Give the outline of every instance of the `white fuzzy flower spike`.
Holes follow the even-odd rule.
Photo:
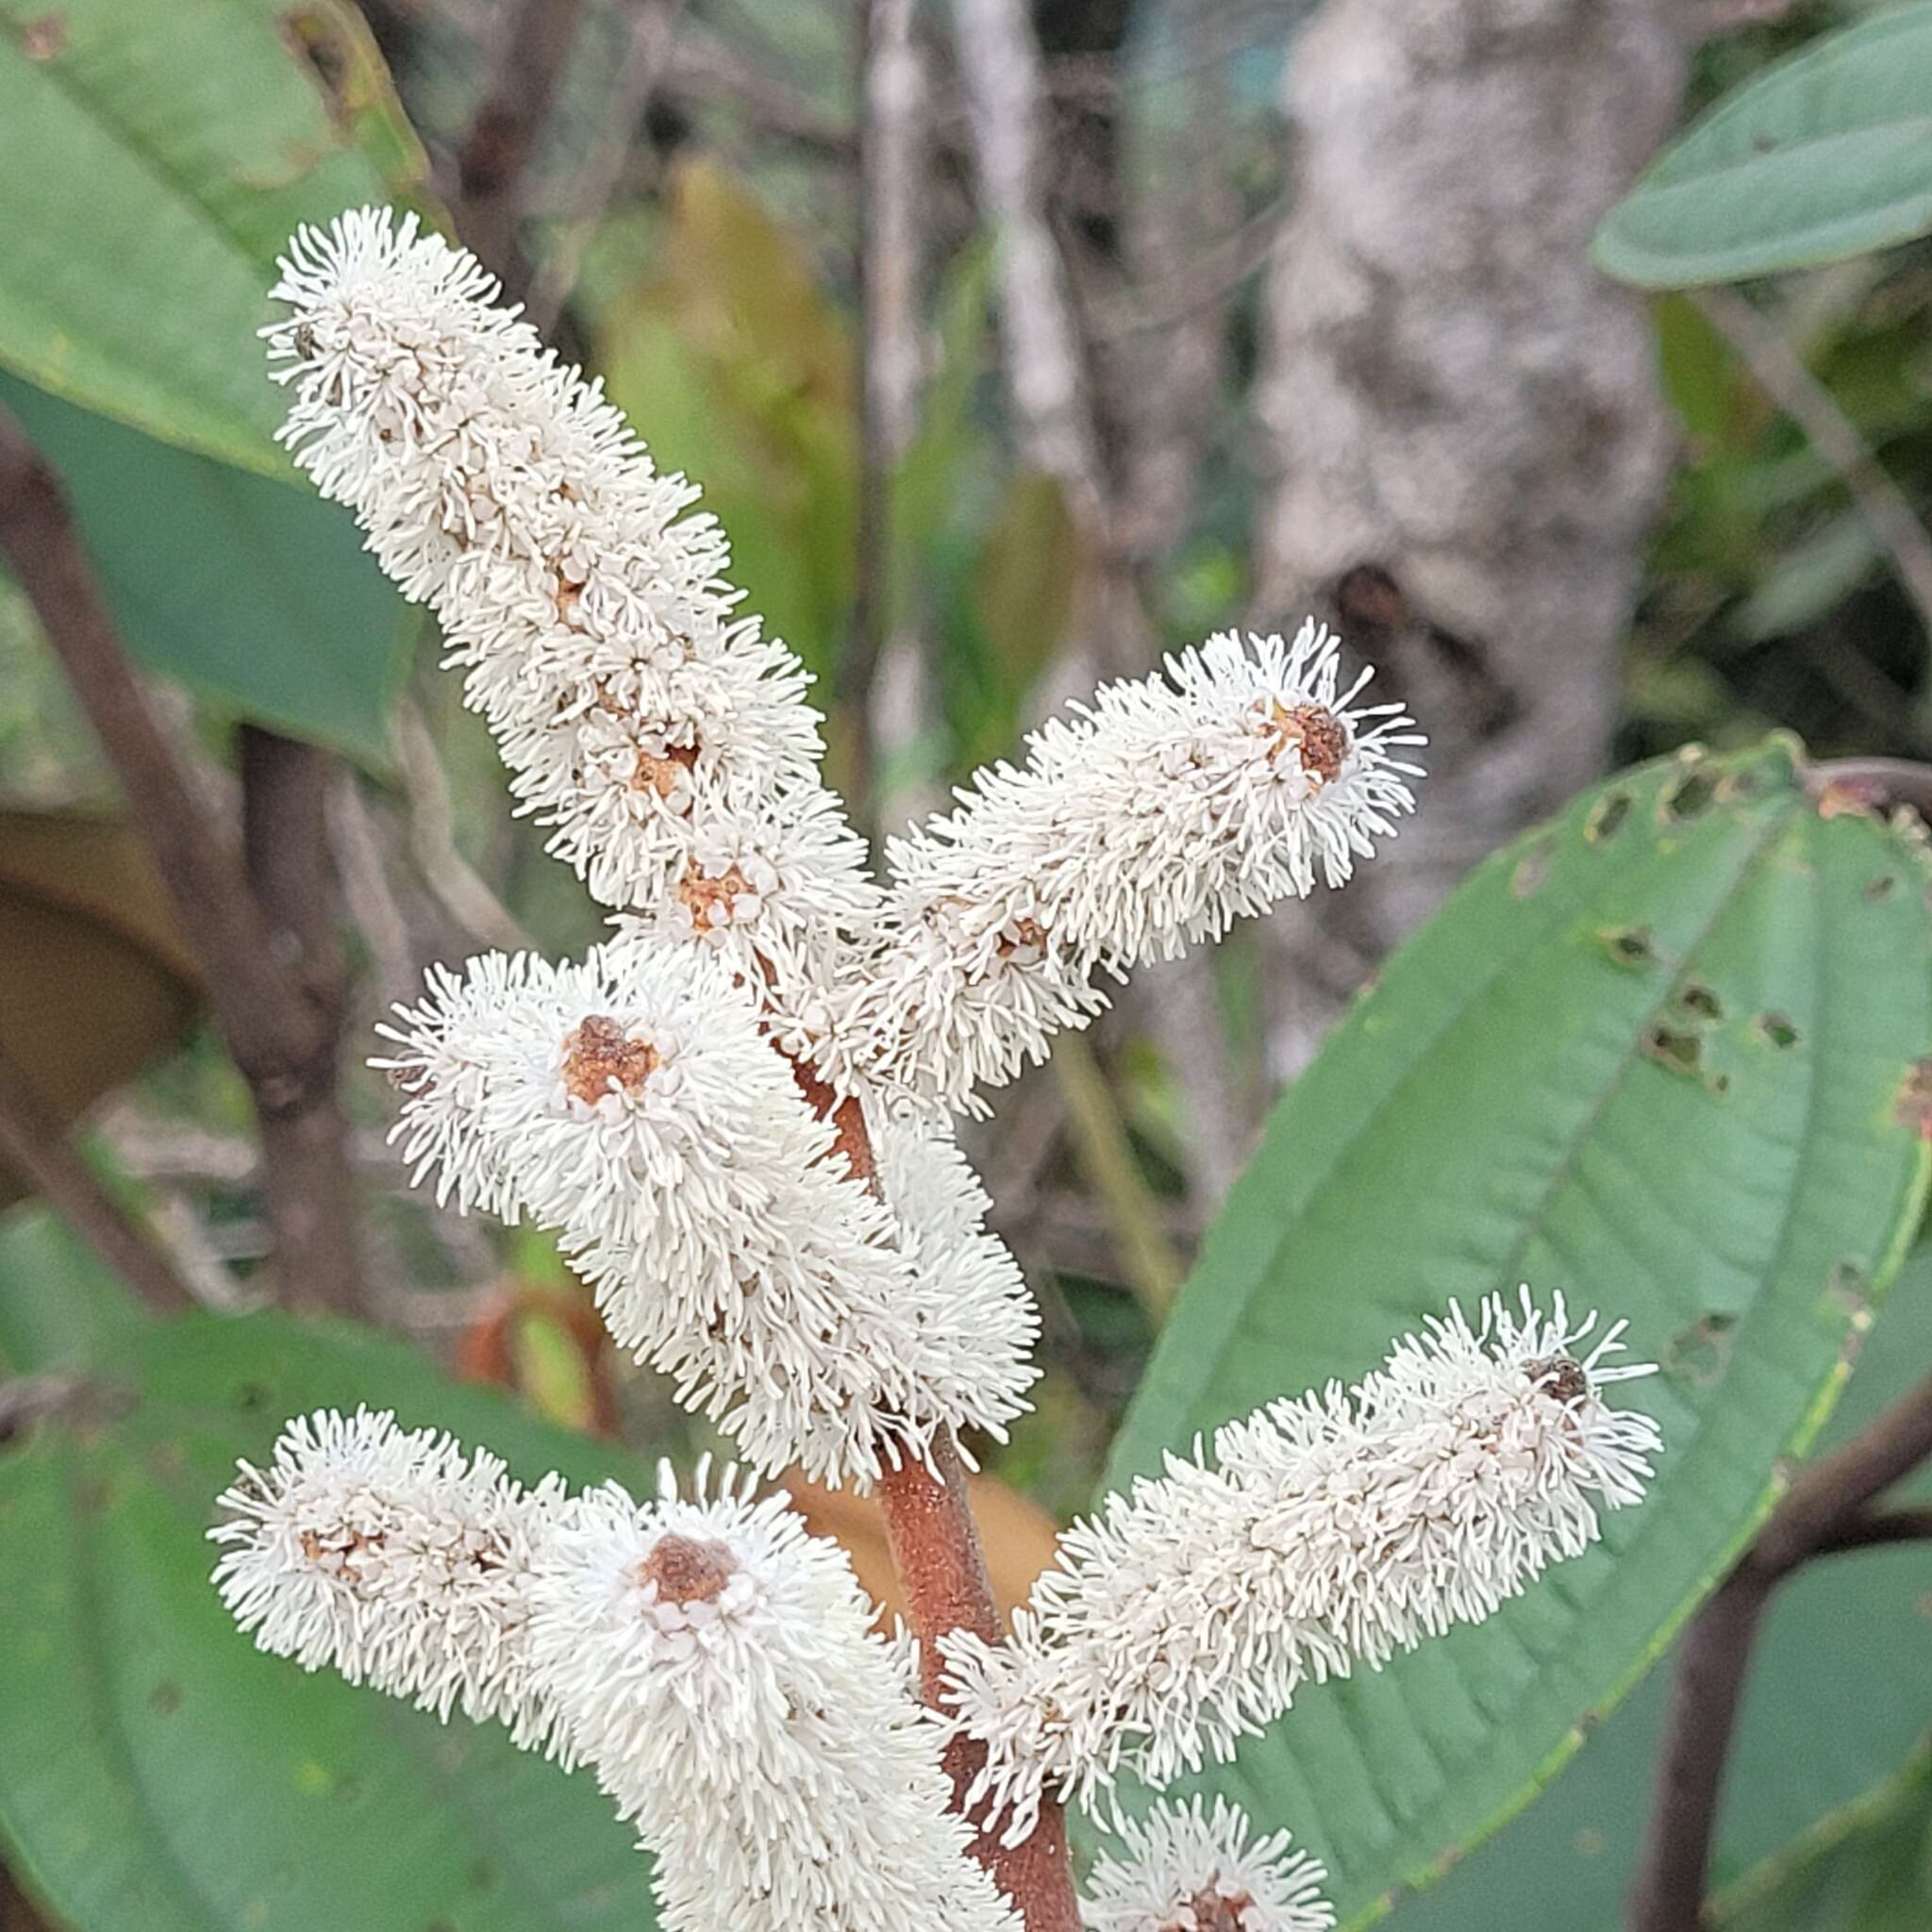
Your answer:
[[[1086,1932],[1327,1932],[1336,1923],[1334,1910],[1320,1892],[1326,1870],[1305,1853],[1292,1853],[1287,1830],[1257,1838],[1243,1811],[1217,1796],[1210,1812],[1198,1795],[1185,1806],[1159,1802],[1144,1820],[1122,1824],[1123,1853],[1097,1857],[1080,1905]]]
[[[280,437],[324,494],[353,508],[375,556],[406,594],[436,610],[470,703],[495,730],[522,808],[554,830],[552,846],[608,905],[658,912],[718,855],[774,868],[783,889],[765,921],[745,904],[733,916],[789,943],[808,925],[830,934],[876,911],[862,849],[816,774],[823,743],[797,658],[736,610],[741,594],[724,580],[728,549],[713,519],[690,513],[699,492],[682,477],[662,475],[598,385],[558,362],[475,259],[406,217],[363,208],[294,238],[274,294],[291,313],[266,331],[275,375],[295,392]],[[793,829],[781,850],[762,850],[774,826]],[[781,1008],[812,995],[786,985],[775,991]],[[758,882],[731,898],[757,901]]]
[[[1018,1932],[1018,1920],[985,1871],[968,1856],[969,1827],[947,1807],[951,1788],[941,1764],[941,1733],[916,1697],[908,1652],[871,1628],[874,1611],[837,1544],[811,1537],[782,1496],[758,1503],[728,1474],[708,1497],[702,1472],[694,1499],[679,1501],[668,1481],[660,1501],[641,1507],[615,1485],[578,1498],[547,1541],[535,1589],[534,1651],[555,1688],[575,1744],[656,1858],[661,1922],[669,1932],[797,1932],[800,1927],[932,1927],[934,1932]]]
[[[874,973],[840,1004],[834,1058],[955,1107],[973,1105],[975,1086],[1000,1084],[1043,1055],[1055,1030],[1085,1024],[1107,1002],[1091,981],[1221,937],[1234,921],[1311,891],[1318,873],[1336,887],[1414,805],[1407,780],[1421,774],[1398,754],[1423,742],[1398,704],[1357,706],[1368,673],[1341,688],[1336,641],[1310,622],[1292,641],[1223,635],[1168,659],[1163,674],[1108,686],[1031,736],[1025,766],[984,770],[955,810],[891,845],[890,941]]]
[[[266,1472],[242,1463],[241,1478],[219,1501],[228,1517],[208,1533],[226,1548],[213,1574],[223,1600],[261,1650],[293,1658],[311,1673],[324,1665],[447,1718],[453,1707],[475,1719],[504,1720],[518,1744],[533,1748],[553,1736],[557,1712],[532,1665],[528,1643],[531,1568],[563,1492],[559,1477],[548,1477],[532,1492],[508,1480],[501,1460],[481,1448],[468,1456],[451,1438],[430,1430],[401,1431],[391,1414],[359,1409],[351,1419],[325,1410],[288,1424]]]
[[[709,948],[673,946],[630,935],[573,966],[491,956],[432,979],[431,996],[387,1031],[396,1049],[380,1061],[406,1095],[396,1130],[418,1174],[436,1168],[439,1191],[555,1229],[589,1281],[617,1342],[675,1378],[679,1399],[722,1422],[746,1460],[772,1474],[795,1461],[824,1481],[874,1480],[891,1461],[924,1457],[941,1431],[987,1430],[998,1436],[1024,1406],[1037,1320],[1016,1265],[979,1224],[985,1197],[953,1180],[942,1228],[928,1229],[936,1188],[863,1187],[835,1151],[836,1128],[814,1113],[769,1038],[753,993]]]
[[[1232,1750],[1287,1710],[1300,1684],[1374,1665],[1453,1624],[1485,1618],[1554,1562],[1579,1553],[1599,1535],[1598,1509],[1639,1503],[1661,1436],[1650,1416],[1607,1406],[1603,1388],[1649,1369],[1609,1366],[1621,1323],[1582,1352],[1595,1320],[1571,1326],[1559,1296],[1543,1316],[1524,1292],[1519,1313],[1492,1296],[1473,1329],[1458,1308],[1401,1343],[1365,1381],[1279,1402],[1216,1432],[1212,1462],[1170,1457],[1163,1477],[1141,1480],[1069,1532],[1002,1648],[956,1631],[941,1641],[958,1728],[989,1748],[977,1792],[1017,1842],[1031,1831],[1042,1791],[1052,1788],[1091,1806],[1125,1768],[1158,1789]]]

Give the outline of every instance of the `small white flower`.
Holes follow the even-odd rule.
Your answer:
[[[1163,1477],[1141,1480],[1069,1530],[1002,1648],[957,1631],[941,1641],[958,1727],[990,1751],[974,1790],[1018,1842],[1032,1829],[1042,1790],[1054,1787],[1091,1806],[1125,1768],[1158,1789],[1232,1751],[1288,1709],[1300,1684],[1374,1665],[1455,1624],[1484,1619],[1557,1560],[1576,1555],[1599,1535],[1598,1510],[1640,1502],[1661,1436],[1650,1416],[1607,1406],[1603,1387],[1649,1370],[1607,1367],[1622,1324],[1579,1354],[1595,1318],[1571,1327],[1559,1296],[1545,1317],[1524,1292],[1520,1315],[1492,1296],[1473,1330],[1458,1308],[1396,1346],[1382,1368],[1351,1391],[1337,1386],[1273,1405],[1216,1432],[1212,1461],[1170,1456]]]
[[[453,1707],[475,1720],[502,1719],[519,1744],[533,1748],[553,1736],[557,1711],[531,1659],[528,1638],[533,1565],[563,1491],[554,1475],[528,1492],[508,1478],[501,1460],[481,1448],[469,1456],[446,1434],[399,1430],[391,1414],[358,1409],[352,1419],[325,1410],[288,1424],[266,1472],[243,1462],[240,1480],[219,1499],[227,1518],[208,1533],[226,1548],[213,1574],[223,1601],[261,1649],[314,1670],[325,1666],[447,1718]]]
[[[812,1537],[782,1496],[752,1503],[747,1487],[727,1474],[708,1497],[702,1472],[694,1499],[679,1500],[667,1478],[660,1501],[641,1507],[613,1484],[571,1504],[546,1543],[534,1587],[533,1649],[556,1691],[575,1745],[656,1857],[660,1916],[669,1932],[795,1932],[806,1925],[935,1927],[935,1932],[1018,1932],[1018,1921],[986,1872],[968,1856],[969,1827],[948,1808],[951,1788],[940,1761],[941,1733],[918,1700],[908,1649],[873,1630],[874,1611],[837,1544]]]
[[[1144,1820],[1122,1822],[1123,1855],[1104,1854],[1095,1861],[1081,1906],[1086,1932],[1328,1932],[1336,1914],[1320,1891],[1326,1870],[1305,1853],[1291,1853],[1291,1838],[1286,1830],[1257,1838],[1243,1811],[1217,1796],[1210,1812],[1198,1795],[1186,1805],[1158,1802]]]
[[[1422,742],[1399,705],[1357,706],[1368,672],[1341,689],[1336,641],[1310,622],[1293,641],[1218,635],[1199,650],[1171,656],[1162,674],[1108,686],[1032,735],[1023,769],[1002,764],[980,773],[956,810],[889,844],[890,907],[874,974],[851,989],[838,1010],[834,1058],[955,1107],[974,1105],[974,1085],[1002,1083],[1042,1056],[1055,1030],[1085,1024],[1107,1002],[1091,982],[1221,937],[1234,921],[1311,891],[1318,874],[1338,887],[1414,805],[1407,780],[1421,774],[1396,754]]]

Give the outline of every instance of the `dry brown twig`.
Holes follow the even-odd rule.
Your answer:
[[[213,816],[127,657],[94,577],[58,476],[10,418],[0,414],[0,545],[123,785],[199,965],[225,1038],[251,1092],[265,1148],[264,1184],[282,1297],[292,1306],[349,1310],[360,1305],[361,1290],[351,1180],[335,1093],[341,989],[322,815],[329,761],[325,754],[251,726],[242,733],[242,838]]]

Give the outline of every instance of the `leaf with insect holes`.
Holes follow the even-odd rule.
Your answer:
[[[1660,1649],[1769,1507],[1775,1468],[1818,1428],[1915,1224],[1929,1174],[1919,1063],[1932,1047],[1932,924],[1924,849],[1874,815],[1812,797],[1793,742],[1775,739],[1736,757],[1664,760],[1615,777],[1476,869],[1433,921],[1397,954],[1280,1106],[1170,1319],[1113,1457],[1117,1482],[1271,1397],[1359,1375],[1424,1314],[1524,1282],[1629,1321],[1632,1349],[1663,1370],[1625,1392],[1661,1423],[1667,1445],[1648,1501],[1607,1520],[1605,1540],[1481,1626],[1458,1630],[1373,1674],[1302,1690],[1290,1716],[1208,1780],[1269,1826],[1285,1824],[1328,1865],[1343,1925],[1363,1924],[1443,1870],[1531,1797]]]

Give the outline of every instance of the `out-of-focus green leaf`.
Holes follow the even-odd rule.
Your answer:
[[[1755,642],[1806,629],[1827,614],[1872,575],[1882,556],[1864,515],[1850,508],[1832,516],[1772,564],[1731,618],[1732,626],[1739,636]]]
[[[327,220],[347,206],[411,194],[426,167],[359,14],[331,0],[0,0],[0,361],[41,387],[167,441],[270,475],[290,472],[271,440],[283,408],[265,373],[257,327],[268,318],[274,259],[299,223]]]
[[[638,286],[603,308],[598,347],[608,391],[667,470],[688,470],[733,541],[735,578],[751,592],[751,604],[817,674],[828,671],[849,622],[857,483],[857,425],[849,330],[795,242],[729,175],[708,160],[683,162],[675,175],[658,256]]]
[[[1662,154],[1598,228],[1592,253],[1607,273],[1643,287],[1667,288],[1741,279],[1827,262],[1908,241],[1932,230],[1932,5],[1918,0],[1824,35],[1724,98]]]
[[[1049,660],[1064,630],[1079,569],[1077,535],[1058,482],[1043,474],[1030,472],[1015,476],[982,546],[974,581],[974,615],[1004,684],[1018,705]]]
[[[1925,1748],[1900,1775],[1858,1806],[1842,1829],[1826,1832],[1816,1843],[1797,1846],[1790,1862],[1780,1861],[1714,1904],[1708,1923],[1715,1932],[1922,1932],[1932,1921],[1932,1747]]]
[[[1816,810],[1789,740],[1735,758],[1667,760],[1620,775],[1482,865],[1361,1000],[1280,1108],[1166,1327],[1113,1460],[1116,1480],[1156,1466],[1163,1452],[1283,1392],[1359,1376],[1424,1314],[1528,1283],[1629,1322],[1633,1346],[1663,1374],[1619,1392],[1658,1418],[1667,1444],[1646,1503],[1607,1519],[1604,1541],[1478,1627],[1460,1629],[1373,1674],[1302,1690],[1287,1719],[1210,1780],[1267,1824],[1287,1824],[1327,1863],[1344,1925],[1363,1924],[1441,1872],[1528,1800],[1656,1656],[1769,1507],[1776,1464],[1809,1443],[1903,1253],[1924,1195],[1928,1155],[1907,1099],[1932,1041],[1932,930],[1923,854],[1874,817]]]
[[[225,709],[379,764],[387,758],[385,715],[414,630],[408,611],[366,552],[349,514],[311,493],[168,445],[0,374],[0,398],[62,474],[98,577],[128,650],[151,669],[180,679]]]
[[[1654,309],[1658,349],[1658,368],[1665,394],[1689,431],[1714,451],[1730,446],[1735,435],[1737,358],[1727,341],[1687,296],[1667,293],[1656,299]]]
[[[0,1214],[0,1371],[21,1375],[82,1369],[121,1345],[149,1319],[116,1275],[109,1272],[49,1208],[27,1202]]]
[[[72,1410],[0,1457],[0,1835],[9,1866],[75,1932],[337,1932],[347,1925],[374,1932],[636,1932],[654,1924],[646,1864],[587,1774],[568,1778],[539,1758],[513,1751],[500,1726],[443,1725],[391,1700],[259,1654],[235,1629],[208,1581],[214,1554],[203,1535],[239,1456],[263,1462],[285,1417],[320,1407],[391,1407],[408,1425],[437,1425],[500,1452],[525,1479],[558,1468],[575,1481],[641,1478],[630,1460],[534,1420],[489,1391],[447,1383],[408,1347],[343,1327],[305,1325],[267,1313],[240,1320],[195,1317],[146,1326],[100,1359]]]
[[[1734,1899],[1782,1891],[1787,1875],[1884,1808],[1872,1791],[1914,1747],[1932,1719],[1932,1623],[1923,1608],[1929,1569],[1924,1550],[1902,1546],[1841,1556],[1806,1570],[1780,1590],[1758,1635],[1744,1707],[1729,1757],[1713,1861],[1713,1882]],[[1561,1924],[1570,1932],[1618,1932],[1651,1798],[1672,1672],[1663,1661],[1609,1717],[1544,1795],[1441,1883],[1395,1910],[1393,1932],[1492,1932],[1497,1925]],[[1932,1368],[1932,1257],[1920,1253],[1907,1261],[1861,1349],[1851,1383],[1811,1453],[1822,1457],[1868,1425]],[[1923,1501],[1932,1494],[1930,1469],[1890,1499]],[[1769,1924],[1812,1927],[1803,1917]]]

